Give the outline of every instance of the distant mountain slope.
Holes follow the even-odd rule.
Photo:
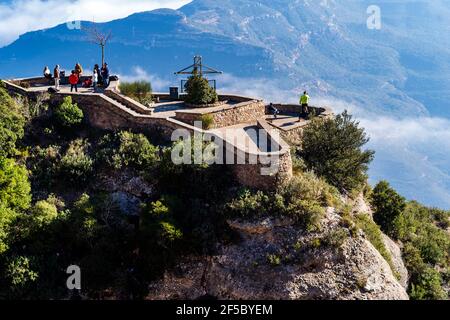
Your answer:
[[[248,44],[237,44],[232,39],[219,35],[200,31],[186,24],[186,18],[182,13],[171,10],[155,10],[157,11],[135,14],[125,19],[97,25],[101,30],[112,30],[113,38],[107,49],[107,59],[114,71],[123,74],[130,74],[132,66],[139,66],[151,73],[164,77],[170,77],[174,72],[191,63],[193,55],[200,53],[205,55],[209,63],[229,72],[238,69],[243,76],[254,75],[261,75],[260,65],[270,65],[270,54],[265,49]],[[57,62],[66,68],[70,68],[78,61],[91,69],[94,64],[99,62],[99,48],[87,41],[86,32],[79,30],[69,30],[65,23],[54,28],[25,34],[18,40],[9,46],[0,49],[0,77],[5,78],[21,76],[30,76],[39,74],[45,65],[54,66]],[[82,21],[82,26],[89,27],[92,23]],[[271,72],[269,67],[265,72]]]
[[[449,69],[450,53],[448,49],[449,39],[436,41],[436,28],[446,23],[441,19],[428,21],[425,29],[422,25],[424,12],[432,16],[441,16],[446,4],[438,0],[433,4],[419,3],[409,6],[401,3],[381,2],[383,23],[382,30],[368,30],[366,26],[366,9],[372,2],[345,0],[341,1],[273,0],[252,1],[248,0],[196,0],[177,11],[164,10],[135,14],[127,18],[99,25],[103,30],[113,30],[114,38],[108,49],[108,60],[115,71],[124,74],[130,73],[130,66],[134,65],[160,77],[174,81],[172,72],[190,63],[194,54],[202,54],[209,63],[237,77],[252,78],[275,78],[280,87],[295,94],[306,87],[317,96],[333,96],[365,106],[369,110],[382,110],[398,115],[406,113],[426,114],[425,104],[436,114],[450,114],[442,105],[447,101],[450,80],[444,77]],[[98,61],[98,49],[85,41],[84,33],[77,30],[69,30],[64,24],[55,28],[26,34],[10,46],[0,49],[0,77],[35,75],[45,64],[52,65],[59,62],[68,68],[78,60],[88,67]]]

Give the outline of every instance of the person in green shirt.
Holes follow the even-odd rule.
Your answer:
[[[301,119],[302,117],[302,115],[308,115],[309,111],[309,107],[308,109],[309,104],[309,100],[310,98],[306,90],[303,95],[300,98],[300,104],[302,108],[302,113],[300,116]]]

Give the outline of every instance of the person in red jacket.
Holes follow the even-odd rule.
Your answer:
[[[78,86],[79,78],[74,69],[69,77],[69,82],[71,86],[71,93],[75,87],[75,92],[78,92]]]

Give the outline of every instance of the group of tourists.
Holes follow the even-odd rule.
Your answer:
[[[306,90],[300,98],[299,102],[301,106],[301,112],[299,118],[299,122],[304,117],[309,115],[309,100],[310,98]],[[270,103],[269,108],[270,113],[274,116],[275,120],[279,116],[280,112],[273,104],[274,103]]]
[[[91,77],[86,78],[86,80],[82,82],[82,85],[87,88],[93,87],[95,92],[97,89],[98,85],[102,84],[105,88],[109,86],[110,71],[107,63],[104,63],[101,68],[97,63],[94,67],[93,72]],[[53,71],[53,76],[48,66],[45,67],[43,73],[45,78],[50,80],[54,79],[54,89],[59,92],[60,88],[60,82],[61,78],[65,77],[65,72],[60,70],[60,66],[56,65]],[[83,74],[83,68],[80,63],[76,63],[76,64],[70,75],[68,79],[71,86],[71,92],[78,92],[78,85],[80,84],[81,78]]]

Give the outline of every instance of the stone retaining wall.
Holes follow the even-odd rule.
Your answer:
[[[193,125],[195,121],[200,121],[206,115],[210,115],[213,120],[213,124],[212,128],[219,128],[236,125],[237,124],[251,122],[255,122],[259,119],[265,116],[265,105],[263,101],[252,100],[233,105],[229,105],[211,108],[207,108],[195,110],[177,111],[176,114],[176,119],[184,122]]]
[[[93,127],[110,130],[130,130],[135,132],[156,133],[170,142],[173,130],[180,129],[188,130],[191,134],[195,132],[204,133],[206,132],[187,123],[184,123],[183,115],[193,120],[204,114],[211,114],[214,118],[216,126],[221,127],[252,121],[256,121],[265,116],[265,106],[263,102],[256,100],[246,101],[232,106],[222,107],[218,110],[203,110],[199,113],[182,113],[181,119],[159,118],[137,112],[124,106],[106,95],[95,93],[55,93],[51,95],[50,103],[56,105],[61,103],[65,97],[71,96],[74,103],[77,103],[84,113],[86,121]],[[273,190],[276,186],[292,178],[292,161],[289,146],[281,139],[274,137],[275,145],[272,145],[273,152],[259,152],[253,153],[243,150],[215,135],[216,141],[222,142],[225,150],[232,150],[237,157],[241,157],[245,164],[236,164],[241,162],[236,161],[234,165],[230,165],[233,172],[238,182],[245,186],[265,190]],[[36,94],[7,81],[4,85],[11,91],[28,96]],[[269,166],[263,162],[268,158],[275,162],[277,170],[269,174],[262,174],[262,170]],[[274,130],[264,121],[259,121],[258,126],[266,130],[271,138]],[[259,161],[254,164],[250,164],[250,160],[255,158]]]

